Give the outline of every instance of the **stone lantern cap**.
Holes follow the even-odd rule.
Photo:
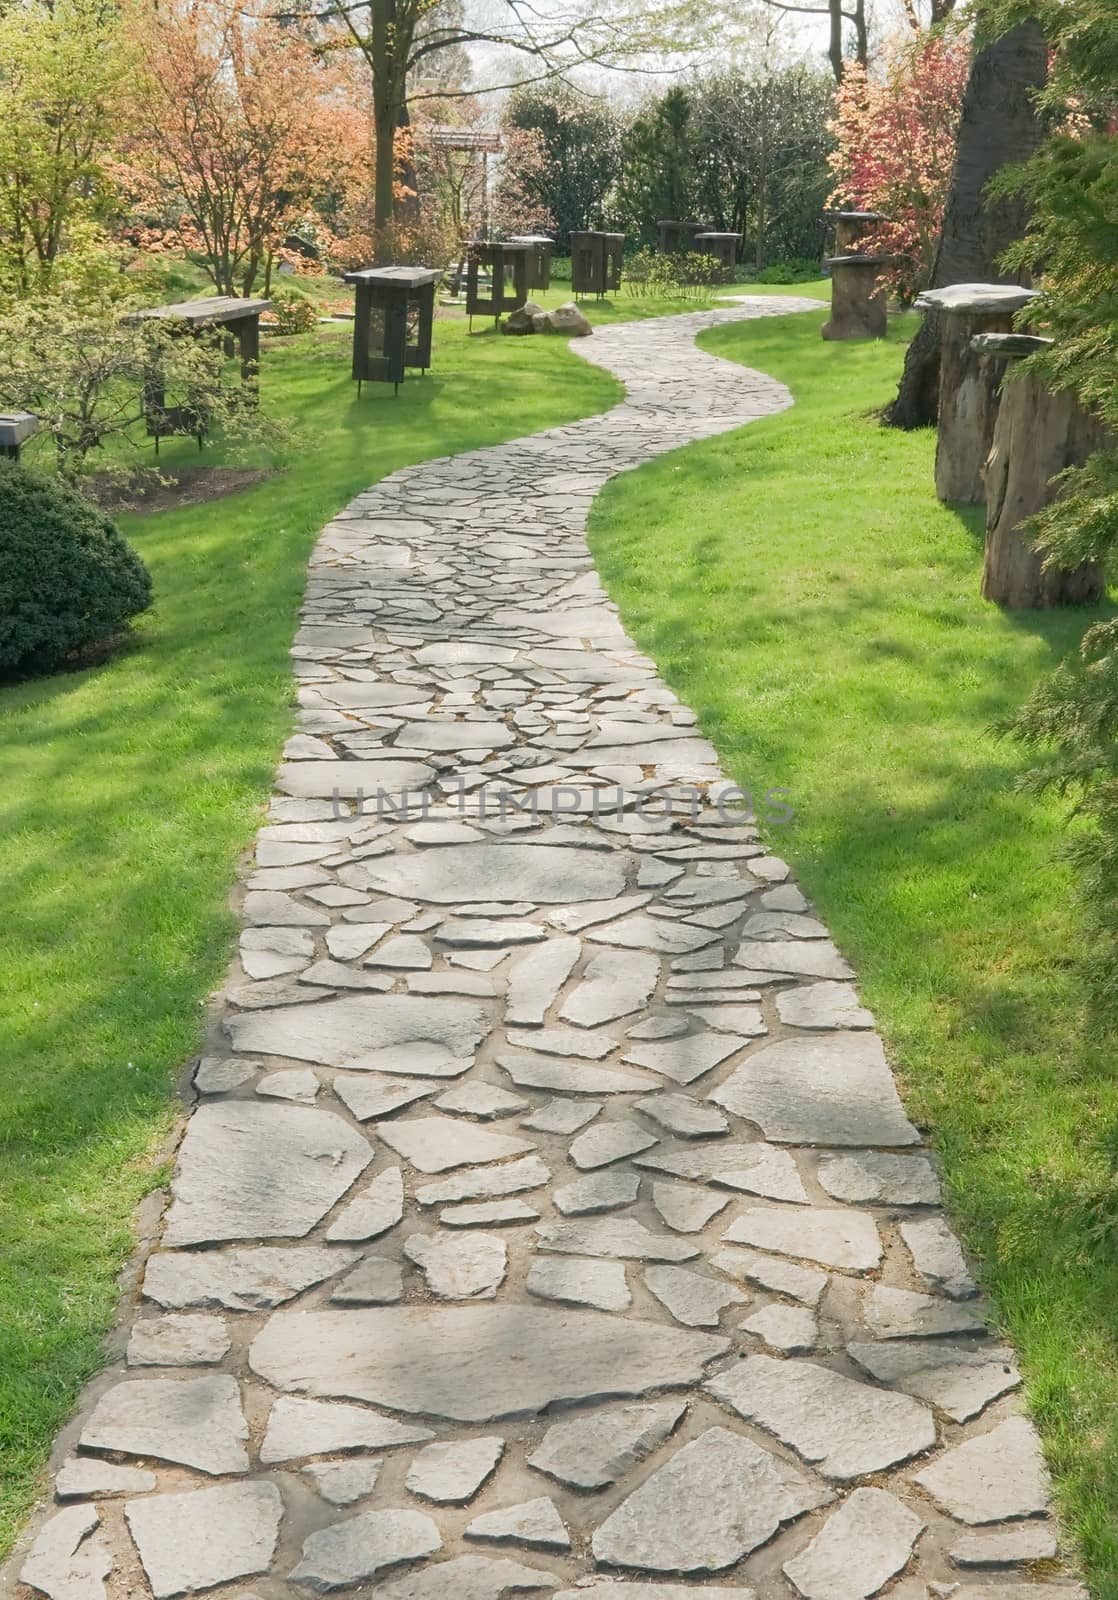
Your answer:
[[[0,411],[0,447],[12,447],[20,445],[40,430],[40,419],[34,414],[24,411]]]
[[[949,313],[964,314],[1003,314],[1016,312],[1040,296],[1039,291],[1015,285],[979,283],[966,283],[923,292],[916,300],[916,307],[921,310],[934,309]]]
[[[828,210],[823,213],[825,220],[832,220],[856,222],[879,222],[889,220],[885,214],[875,211],[853,210]]]
[[[878,267],[894,263],[898,258],[890,254],[866,253],[849,253],[841,255],[824,258],[823,266],[831,268],[853,266],[874,266]]]
[[[1017,359],[1030,356],[1051,347],[1055,341],[1051,339],[1022,333],[986,333],[973,336],[970,342],[971,348],[978,353],[1005,359]]]

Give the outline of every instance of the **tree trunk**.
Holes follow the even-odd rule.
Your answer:
[[[930,287],[941,288],[964,282],[1004,283],[1021,281],[998,266],[999,256],[1025,232],[1026,213],[1019,200],[987,200],[986,189],[993,176],[1007,165],[1026,160],[1040,144],[1044,132],[1035,105],[1035,94],[1044,85],[1047,74],[1047,45],[1038,23],[1020,24],[976,53],[964,97],[955,165]],[[885,416],[889,425],[910,429],[936,423],[939,386],[940,323],[932,312],[909,348],[898,394]]]
[[[1053,393],[1033,374],[1021,374],[1006,383],[986,470],[987,524],[982,597],[1013,610],[1093,603],[1103,592],[1103,572],[1091,562],[1071,571],[1043,568],[1043,559],[1020,529],[1023,522],[1052,502],[1060,490],[1051,481],[1068,466],[1080,465],[1105,442],[1101,424],[1084,410],[1072,392]]]

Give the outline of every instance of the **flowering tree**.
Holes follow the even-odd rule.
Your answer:
[[[347,92],[342,68],[324,68],[306,34],[271,19],[255,3],[157,4],[152,0],[134,16],[140,62],[132,108],[135,131],[127,165],[135,212],[170,228],[173,238],[197,249],[219,292],[248,294],[260,283],[267,291],[273,259],[286,233],[324,192],[338,187],[353,164],[368,165],[369,128]]]
[[[845,208],[878,211],[886,218],[867,240],[867,247],[899,258],[886,279],[904,302],[910,302],[929,281],[941,229],[954,161],[962,102],[971,56],[967,40],[958,29],[928,32],[890,46],[883,76],[873,79],[861,65],[850,64],[836,92],[834,118],[829,126],[837,145],[829,159],[836,183],[829,203]]]

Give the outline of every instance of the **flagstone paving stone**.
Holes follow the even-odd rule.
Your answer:
[[[781,385],[695,348],[700,328],[815,306],[788,296],[598,330],[578,351],[625,379],[628,398],[607,414],[502,446],[402,468],[359,496],[327,525],[311,563],[293,660],[298,709],[241,902],[242,935],[202,1058],[163,1233],[145,1265],[127,1356],[96,1382],[72,1447],[20,1565],[29,1592],[55,1600],[155,1600],[208,1590],[238,1600],[360,1589],[384,1600],[506,1600],[531,1591],[579,1600],[859,1600],[878,1591],[902,1600],[971,1600],[1083,1600],[1060,1567],[1037,1436],[1020,1412],[1013,1353],[986,1336],[988,1314],[942,1212],[935,1168],[903,1106],[853,973],[782,862],[732,806],[712,748],[624,631],[592,568],[584,531],[595,493],[618,472],[789,406]]]

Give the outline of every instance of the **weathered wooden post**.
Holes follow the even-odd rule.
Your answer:
[[[821,330],[822,337],[829,341],[841,341],[885,338],[887,331],[887,300],[885,291],[878,281],[883,268],[892,263],[893,256],[878,254],[845,254],[825,259],[824,264],[831,272],[831,317]]]
[[[939,416],[935,470],[936,495],[942,502],[977,505],[985,500],[983,473],[993,439],[1005,361],[974,342],[977,335],[1007,333],[1012,329],[1015,314],[1037,296],[1037,291],[1013,285],[970,283],[925,292],[916,300],[917,309],[939,313],[941,332]]]
[[[1082,465],[1091,453],[1106,443],[1105,428],[1070,391],[1053,392],[1033,372],[1012,373],[1012,362],[1049,347],[1052,341],[1023,334],[986,334],[975,336],[976,354],[1008,365],[985,472],[987,519],[984,566],[981,591],[984,598],[1012,610],[1094,603],[1102,597],[1104,577],[1097,563],[1086,563],[1073,570],[1043,569],[1043,560],[1020,529],[1023,522],[1055,501],[1061,490],[1054,480],[1066,467]]]

